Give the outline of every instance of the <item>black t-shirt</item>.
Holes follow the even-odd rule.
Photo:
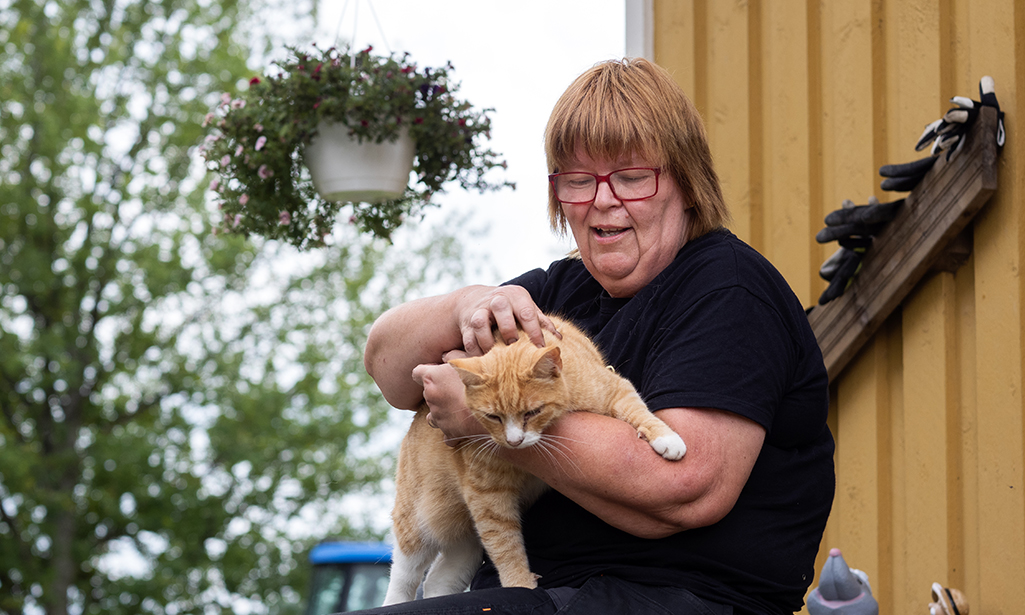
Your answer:
[[[805,592],[813,579],[815,558],[834,495],[833,439],[825,423],[828,409],[828,380],[820,351],[801,304],[784,279],[768,261],[729,232],[721,229],[687,243],[670,265],[632,299],[611,298],[576,258],[554,262],[547,271],[536,269],[508,282],[525,287],[542,310],[571,319],[590,334],[618,373],[630,379],[652,410],[676,407],[707,407],[730,411],[753,420],[766,429],[766,439],[750,477],[732,511],[712,526],[680,532],[664,539],[642,539],[613,528],[557,492],[549,491],[524,514],[524,535],[531,564],[543,587],[580,586],[588,577],[607,574],[646,584],[683,586],[704,599],[733,606],[736,613],[791,613],[801,608]],[[489,573],[482,569],[474,587],[489,585]]]

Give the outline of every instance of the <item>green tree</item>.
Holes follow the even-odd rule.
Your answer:
[[[372,530],[338,512],[343,494],[371,492],[392,463],[371,438],[387,419],[387,407],[362,369],[361,354],[367,328],[379,312],[429,282],[424,271],[459,270],[453,241],[436,237],[402,251],[341,228],[332,247],[303,255],[274,244],[259,246],[212,234],[206,184],[196,152],[204,114],[248,72],[244,60],[250,50],[235,43],[246,17],[234,0],[0,0],[0,613],[216,612],[248,600],[255,611],[294,611],[305,582],[303,556],[310,543],[328,534],[358,536]]]

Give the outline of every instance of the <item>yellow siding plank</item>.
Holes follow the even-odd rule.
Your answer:
[[[1002,156],[1001,188],[975,222],[975,287],[979,458],[976,473],[980,498],[984,505],[985,517],[979,527],[979,594],[971,606],[983,613],[1018,613],[1025,602],[1025,481],[1023,477],[1023,444],[1021,266],[1022,262],[1021,171],[1012,166],[1017,156],[1013,127]],[[1023,109],[1015,79],[1021,69],[1014,64],[1021,35],[1020,3],[1005,0],[971,3],[963,33],[969,52],[968,74],[958,76],[959,91],[975,94],[980,76],[993,75],[1001,104],[1012,111],[1010,118]]]
[[[948,431],[948,449],[952,455],[948,462],[950,480],[950,526],[951,545],[950,566],[946,577],[938,581],[960,589],[970,596],[979,596],[979,586],[977,558],[978,551],[978,528],[981,522],[978,486],[977,481],[967,479],[966,471],[978,465],[976,370],[977,362],[975,347],[976,339],[974,293],[974,256],[970,256],[968,261],[955,275],[957,312],[955,325],[959,357],[958,376],[959,388],[958,392],[959,404],[956,416],[952,417],[954,423]]]
[[[704,120],[708,129],[710,145],[726,198],[734,217],[733,231],[746,242],[751,239],[749,191],[749,117],[748,18],[746,4],[738,2],[709,2],[707,6],[708,50],[708,110]]]
[[[766,233],[767,240],[763,252],[783,274],[804,305],[813,305],[817,298],[812,296],[811,281],[807,274],[810,268],[811,252],[794,248],[808,245],[809,230],[814,226],[811,220],[809,140],[808,124],[794,119],[807,117],[809,110],[809,83],[807,53],[808,48],[807,11],[800,3],[765,3],[762,13],[762,32],[763,50],[760,55],[763,78],[764,98],[762,117],[764,122],[763,141],[767,154],[761,158],[764,166],[763,172]],[[814,224],[822,225],[819,218]]]
[[[697,94],[698,82],[697,77],[696,42],[698,38],[695,25],[695,0],[656,0],[654,4],[655,15],[654,24],[654,52],[657,63],[671,73],[676,81],[697,106]]]
[[[953,371],[957,345],[953,337],[953,317],[955,298],[953,275],[941,273],[926,279],[906,302],[903,312],[904,422],[898,427],[905,436],[903,450],[895,450],[895,464],[902,464],[904,475],[904,508],[898,513],[900,520],[897,526],[904,548],[895,567],[905,571],[905,582],[895,584],[895,612],[928,612],[929,587],[933,581],[947,578],[949,548],[947,436],[948,416],[957,401],[951,394],[957,383]]]
[[[829,547],[840,547],[848,564],[866,571],[874,582],[879,578],[878,549],[880,531],[877,513],[879,506],[879,448],[876,436],[878,422],[888,415],[889,406],[886,389],[879,386],[880,380],[885,381],[886,359],[885,344],[872,343],[852,365],[837,390],[836,463],[837,488],[831,521],[839,537]],[[859,412],[847,412],[847,408],[857,408]]]
[[[953,404],[948,389],[956,347],[946,323],[953,313],[954,287],[949,273],[926,278],[905,302],[901,327],[904,375],[903,424],[893,426],[904,435],[902,448],[893,450],[894,465],[903,480],[892,487],[902,495],[902,505],[894,511],[895,552],[892,601],[894,612],[927,612],[931,582],[945,577],[949,552],[946,435],[948,406]],[[885,75],[886,139],[877,144],[886,157],[880,163],[909,161],[921,157],[913,148],[924,126],[938,117],[934,111],[940,95],[941,74],[938,50],[940,46],[939,12],[935,0],[916,0],[886,4],[884,13]],[[900,196],[876,190],[882,201]]]
[[[873,166],[872,134],[875,129],[871,109],[873,82],[870,64],[864,61],[872,55],[872,38],[871,34],[872,12],[868,2],[829,2],[822,5],[821,23],[822,73],[823,153],[822,164],[828,172],[823,179],[826,211],[838,208],[845,198],[865,198],[872,193],[876,182]]]

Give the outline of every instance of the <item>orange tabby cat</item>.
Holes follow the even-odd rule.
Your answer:
[[[496,335],[496,345],[485,356],[451,360],[466,387],[466,404],[490,433],[451,449],[445,444],[443,433],[426,425],[427,407],[420,408],[401,446],[396,479],[397,496],[392,518],[396,544],[385,605],[412,600],[425,570],[431,566],[423,585],[425,598],[463,591],[482,561],[482,546],[497,568],[502,586],[536,587],[536,576],[530,571],[521,533],[520,512],[548,488],[538,479],[496,456],[499,445],[513,449],[540,445],[557,464],[559,456],[572,463],[555,439],[542,433],[551,422],[570,411],[584,410],[614,417],[631,424],[658,454],[669,460],[680,460],[687,450],[682,439],[648,409],[630,382],[607,368],[600,353],[587,336],[568,321],[552,317],[562,336],[561,341],[545,331],[546,347],[537,349],[524,335],[509,346]]]

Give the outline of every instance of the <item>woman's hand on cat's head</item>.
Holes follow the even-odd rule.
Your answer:
[[[472,356],[482,355],[494,347],[496,332],[509,345],[518,339],[521,329],[537,347],[545,347],[544,330],[548,330],[557,337],[562,339],[554,324],[536,305],[528,292],[523,287],[511,285],[496,287],[476,287],[475,292],[466,294],[467,302],[458,317],[465,351]]]

